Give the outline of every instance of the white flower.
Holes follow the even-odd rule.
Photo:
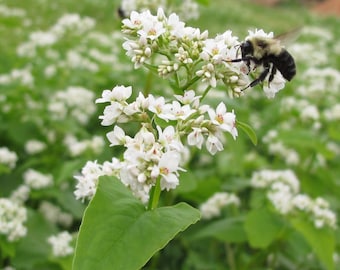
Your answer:
[[[97,186],[99,177],[103,175],[104,175],[104,173],[102,169],[102,165],[96,163],[98,162],[95,161],[88,161],[82,169],[81,174],[82,175],[77,175],[73,177],[77,180],[76,189],[74,192],[76,199],[91,199],[94,195],[96,191]]]
[[[185,23],[180,21],[179,17],[177,14],[173,13],[169,15],[166,25],[171,35],[176,37],[180,37],[184,34],[183,33],[185,27]]]
[[[137,33],[141,36],[143,36],[147,38],[147,39],[154,40],[156,39],[165,32],[165,29],[162,22],[152,19],[148,19],[150,20],[144,20],[143,23],[142,27]]]
[[[222,151],[224,148],[222,143],[218,137],[210,133],[206,141],[206,147],[209,152],[213,155],[217,153],[215,152]]]
[[[302,109],[300,113],[300,118],[301,116],[302,121],[306,121],[311,120],[315,121],[319,119],[320,117],[319,111],[317,107],[317,106],[310,104],[303,108]]]
[[[18,159],[18,157],[16,153],[12,151],[11,151],[6,147],[0,147],[0,164],[2,164],[6,165],[10,168],[13,169],[15,166]]]
[[[24,185],[21,185],[16,189],[13,191],[12,192],[10,198],[11,200],[20,204],[22,204],[28,200],[30,192],[30,187],[27,187],[29,186],[22,184]]]
[[[109,145],[111,146],[120,145],[124,145],[126,141],[126,138],[125,133],[123,129],[116,125],[114,128],[114,130],[106,134],[107,137],[111,144]]]
[[[277,71],[272,81],[267,84],[266,83],[263,87],[263,90],[268,98],[274,98],[276,93],[280,91],[280,90],[284,88],[286,80],[283,77],[281,73]]]
[[[180,140],[179,137],[179,136],[176,132],[175,128],[172,126],[167,126],[162,132],[162,129],[158,126],[157,125],[158,135],[158,141],[162,146],[168,150],[175,150],[179,152],[181,152],[183,149],[183,145]]]
[[[256,37],[273,38],[274,37],[274,33],[273,32],[267,33],[265,33],[263,29],[258,30],[258,29],[253,30],[255,31],[249,30],[248,31],[248,37],[247,35],[246,40],[252,38],[252,37]]]
[[[120,119],[122,114],[123,114],[124,108],[122,104],[117,102],[114,102],[110,105],[106,106],[103,113],[104,113],[103,115],[99,116],[99,119],[102,119],[101,125],[106,126],[112,125]]]
[[[126,87],[121,85],[122,86],[116,86],[111,90],[104,90],[102,93],[102,98],[100,98],[96,99],[96,103],[102,103],[109,102],[113,103],[115,101],[122,102],[126,100],[131,96],[132,92],[132,87],[130,86]]]
[[[154,98],[151,94],[149,97],[149,111],[150,111],[156,114],[158,117],[163,119],[167,121],[170,120],[174,120],[176,119],[173,113],[171,104],[166,104],[164,97],[162,97]]]
[[[236,124],[236,117],[233,111],[231,112],[227,112],[227,108],[223,102],[222,102],[217,106],[216,111],[210,108],[208,111],[209,116],[213,124],[214,124],[220,128],[221,130],[229,132],[233,137],[235,139],[238,134],[235,126]]]
[[[204,45],[202,53],[200,55],[202,59],[206,61],[210,61],[213,63],[220,63],[223,61],[222,60],[226,59],[227,49],[227,48],[223,40],[222,41],[218,41],[215,39],[208,39],[204,41]]]
[[[48,238],[48,242],[52,247],[52,251],[54,256],[57,257],[65,257],[74,253],[74,248],[71,246],[72,236],[69,232],[65,231],[62,232],[56,235],[53,235]]]
[[[207,201],[200,205],[200,209],[202,216],[203,219],[211,219],[211,218],[219,216],[221,213],[221,209],[226,206],[228,205],[232,205],[239,206],[240,202],[239,198],[234,194],[232,193],[222,192],[218,192],[212,195]]]
[[[122,22],[123,26],[130,29],[137,29],[141,28],[142,21],[141,14],[135,11],[132,11],[130,14],[130,18],[123,19]],[[124,10],[126,10],[125,6],[123,5]],[[126,2],[125,0],[124,2]]]
[[[120,160],[114,157],[113,157],[111,161],[105,161],[102,166],[102,171],[104,175],[113,176],[118,177],[121,169],[122,167],[122,162],[120,162]]]
[[[196,112],[196,110],[191,108],[189,104],[182,106],[181,105],[178,101],[173,101],[172,104],[172,112],[174,116],[176,119],[185,120],[191,115]]]
[[[159,161],[158,168],[159,166],[160,175],[162,176],[161,181],[161,188],[162,190],[167,189],[165,190],[175,189],[178,184],[179,184],[178,173],[177,171],[181,169],[179,167],[180,159],[180,155],[178,152],[174,151],[169,151],[165,153],[164,153]]]
[[[291,190],[289,185],[286,184],[281,182],[274,182],[271,187],[271,189],[267,194],[267,196],[277,210],[282,214],[286,214],[292,210],[293,206],[292,204],[292,200],[294,195]]]
[[[58,224],[63,226],[68,227],[72,224],[73,220],[73,216],[71,214],[64,212],[57,206],[47,201],[42,201],[39,207],[39,212],[44,216],[46,220],[53,224]]]
[[[201,96],[196,96],[196,94],[194,90],[186,90],[183,95],[174,95],[175,98],[183,104],[187,105],[192,104],[193,104],[193,107],[198,107],[199,101],[199,100]]]
[[[223,41],[225,45],[227,45],[228,49],[233,48],[239,44],[238,37],[233,36],[231,30],[227,30],[222,34],[216,36],[215,40],[218,41]]]
[[[41,152],[46,149],[46,144],[40,141],[36,140],[30,140],[26,142],[25,147],[26,152],[30,154],[35,154]]]
[[[27,229],[24,225],[27,219],[27,212],[26,208],[21,206],[17,203],[11,200],[4,198],[0,198],[0,234],[6,235],[9,242],[13,242],[25,236],[27,232]]]
[[[194,144],[197,148],[201,149],[202,145],[204,141],[204,138],[202,134],[202,130],[201,128],[197,128],[193,127],[193,131],[192,132],[188,134],[187,140],[189,145],[194,146]]]
[[[39,172],[33,169],[28,169],[28,170],[24,172],[23,176],[24,180],[24,183],[28,186],[33,189],[41,189],[49,187],[53,185],[53,179],[52,175],[48,174],[46,175]]]

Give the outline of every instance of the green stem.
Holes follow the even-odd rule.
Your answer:
[[[143,93],[145,97],[149,95],[148,94],[150,93],[150,91],[152,84],[152,79],[153,77],[152,70],[149,70],[146,80],[144,88],[144,93]]]
[[[189,87],[190,86],[200,79],[202,77],[196,76],[188,82],[182,87],[181,86],[182,93],[185,89],[186,91]]]
[[[203,100],[211,88],[211,86],[209,85],[204,92],[201,98],[201,102]]]
[[[152,188],[151,192],[148,206],[148,210],[152,210],[156,208],[158,204],[161,191],[160,182],[160,177],[158,177],[156,181],[156,185],[152,187]]]
[[[230,244],[226,243],[225,245],[227,260],[227,262],[231,270],[236,270],[236,265],[235,261],[234,254],[233,250]]]

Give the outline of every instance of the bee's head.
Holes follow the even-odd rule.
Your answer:
[[[252,55],[254,51],[254,46],[252,44],[249,40],[244,41],[246,42],[241,43],[240,47],[241,49],[242,57],[249,56],[247,55]]]

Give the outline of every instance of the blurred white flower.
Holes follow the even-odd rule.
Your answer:
[[[24,184],[23,184],[19,186],[19,187],[12,191],[10,198],[10,200],[11,200],[19,204],[23,204],[28,200],[30,193],[30,187]]]
[[[60,233],[59,234],[50,236],[47,241],[51,245],[52,249],[53,256],[58,257],[65,257],[74,253],[74,249],[71,245],[71,242],[73,238],[71,234],[66,231],[64,231]]]
[[[0,147],[0,164],[2,164],[7,166],[11,169],[15,168],[17,160],[18,160],[18,156],[17,155],[14,151],[10,151],[7,147]]]
[[[235,194],[226,192],[218,192],[214,194],[213,194],[207,201],[201,204],[199,208],[203,219],[211,219],[211,218],[220,216],[222,208],[227,207],[225,206],[232,205],[239,206],[240,204],[240,200]]]
[[[33,169],[29,169],[25,171],[23,175],[24,181],[25,184],[32,189],[41,189],[49,187],[53,185],[53,176],[50,174],[44,174],[40,172]]]
[[[27,141],[25,145],[25,149],[27,153],[32,155],[35,154],[39,153],[46,149],[46,145],[45,143],[38,140],[36,140],[32,139],[32,140]]]
[[[25,236],[27,232],[27,228],[24,225],[27,219],[27,212],[26,208],[15,202],[9,199],[4,198],[0,198],[0,233],[6,236],[8,241],[11,242],[16,241]]]
[[[281,171],[262,170],[254,173],[251,179],[251,185],[256,188],[263,188],[267,189],[267,197],[279,213],[284,215],[288,215],[297,211],[300,211],[309,215],[310,219],[316,228],[321,228],[325,226],[328,226],[334,229],[336,226],[337,218],[335,212],[329,209],[329,203],[321,197],[319,197],[314,200],[307,195],[300,193],[298,180],[293,172],[289,170]]]
[[[72,223],[73,221],[73,217],[71,214],[64,212],[57,206],[48,201],[42,201],[39,207],[39,212],[44,216],[46,220],[53,224],[57,224],[61,225],[65,227],[69,227]]]

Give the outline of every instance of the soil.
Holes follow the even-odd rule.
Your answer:
[[[314,11],[319,14],[324,15],[333,15],[340,16],[340,1],[338,0],[327,0],[325,1],[324,1],[315,5],[312,9]]]

